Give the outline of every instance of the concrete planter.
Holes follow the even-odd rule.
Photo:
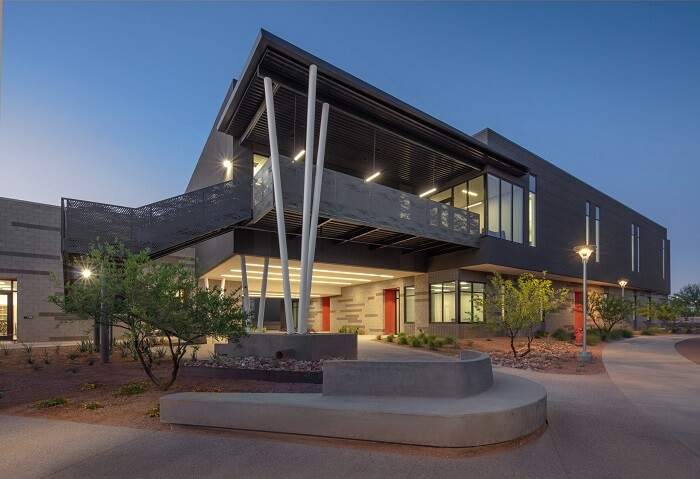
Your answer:
[[[198,367],[188,366],[183,366],[181,372],[182,377],[202,377],[222,379],[253,380],[283,383],[301,383],[322,384],[323,380],[323,373],[320,371],[293,371],[229,368]]]

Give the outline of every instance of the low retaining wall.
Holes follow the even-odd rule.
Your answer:
[[[183,366],[180,374],[184,377],[203,377],[223,379],[256,380],[283,383],[301,383],[322,384],[323,380],[323,373],[320,371],[294,371],[229,368],[197,367],[189,366]]]
[[[493,375],[489,356],[484,353],[466,350],[461,352],[460,361],[422,361],[418,360],[396,361],[324,361],[323,366],[323,396],[365,396],[447,398],[456,398],[465,397],[486,391],[493,386]]]
[[[274,357],[278,351],[293,349],[295,353],[295,358],[301,360],[315,360],[335,358],[357,359],[357,335],[353,334],[326,333],[295,335],[277,333],[252,333],[240,340],[240,346],[231,343],[227,344],[215,344],[215,353],[232,357],[243,356]]]

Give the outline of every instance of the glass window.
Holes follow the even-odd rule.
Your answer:
[[[452,204],[452,189],[450,188],[448,189],[440,192],[430,197],[431,200],[450,205]]]
[[[468,193],[467,183],[463,183],[458,185],[453,188],[453,206],[462,209],[467,209],[468,205]]]
[[[585,244],[588,245],[590,244],[589,223],[590,225],[590,204],[587,200],[585,203]]]
[[[254,167],[253,174],[255,175],[265,164],[268,160],[269,158],[265,156],[254,154],[253,157],[253,161]]]
[[[512,242],[512,184],[501,179],[501,207],[500,211],[501,217],[501,238]]]
[[[523,243],[523,190],[520,186],[513,185],[513,210],[512,214],[513,220],[513,241],[519,243]]]
[[[442,322],[442,284],[430,284],[430,322]]]
[[[479,301],[483,299],[484,284],[460,281],[460,322],[483,322],[483,311]]]
[[[638,225],[636,230],[637,232],[637,268],[636,272],[640,272],[640,252],[641,254],[640,247],[640,228]]]
[[[415,322],[415,287],[405,287],[404,298],[405,303],[404,308],[404,321],[407,323],[411,323]]]
[[[631,271],[635,272],[635,236],[634,238],[635,230],[635,226],[632,222],[631,227]]]
[[[666,265],[666,240],[662,238],[662,279],[665,279]]]
[[[456,310],[456,282],[452,282],[438,283],[430,285],[430,322],[434,322],[438,323],[445,322],[456,322],[455,314]]]
[[[530,174],[529,181],[528,210],[528,245],[534,247],[536,246],[536,194],[537,184],[536,176]]]
[[[455,294],[456,287],[455,282],[449,282],[443,284],[443,322],[456,322],[455,314],[456,308],[456,292]]]
[[[469,180],[467,189],[466,190],[466,196],[468,203],[468,207],[469,211],[479,215],[479,230],[481,235],[485,234],[485,198],[484,177],[483,175],[476,178]]]
[[[595,254],[595,258],[596,262],[600,262],[600,208],[596,206],[595,209],[595,243],[596,247]]]
[[[488,211],[488,235],[501,238],[500,229],[500,180],[494,176],[488,175],[487,183],[488,203],[487,207]]]

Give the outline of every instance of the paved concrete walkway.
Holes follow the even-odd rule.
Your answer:
[[[389,359],[434,361],[457,360],[457,357],[453,358],[421,348],[401,347],[376,340],[376,336],[364,335],[358,336],[358,359],[363,360],[385,360]]]
[[[632,403],[640,410],[666,429],[696,453],[700,458],[700,366],[685,358],[677,352],[674,346],[677,342],[700,336],[672,335],[668,336],[640,337],[607,345],[603,351],[603,360],[607,371],[613,382]]]

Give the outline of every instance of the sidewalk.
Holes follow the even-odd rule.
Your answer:
[[[666,336],[639,337],[610,344],[604,349],[603,360],[611,380],[636,407],[670,432],[700,457],[700,366],[682,356],[675,350],[674,345],[683,340],[700,337],[696,335],[672,335]]]

